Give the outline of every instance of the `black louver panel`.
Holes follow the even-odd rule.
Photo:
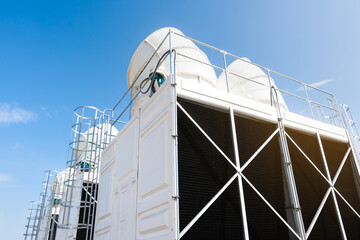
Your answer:
[[[58,224],[59,215],[57,215],[53,214],[50,221],[50,229],[48,235],[48,240],[54,240],[56,239],[56,235]]]
[[[178,110],[179,154],[180,219],[180,225],[181,231],[205,205],[236,172],[232,167],[180,109]],[[195,224],[182,239],[243,239],[239,192],[236,179],[226,191]],[[283,177],[282,162],[278,137],[276,135],[243,172],[249,180],[285,220],[287,220],[286,209],[291,207],[285,200],[286,195]],[[305,229],[309,226],[329,186],[329,185],[288,138],[289,147],[297,190],[299,197]],[[243,180],[245,200],[249,230],[250,240],[271,239],[295,239],[293,235],[281,221],[260,198],[247,183]],[[179,102],[184,108],[233,162],[234,156],[229,113],[209,108],[180,98]],[[274,131],[277,126],[237,116],[235,117],[240,161],[242,166]],[[341,239],[341,234],[332,195],[330,195],[308,239]],[[338,190],[355,210],[360,214],[360,204],[357,186],[359,179],[352,162],[352,155],[350,154],[335,186]],[[316,136],[312,136],[287,129],[288,134],[313,162],[316,167],[326,176],[325,168]],[[348,148],[347,144],[321,139],[324,149],[330,173],[333,178]],[[360,221],[356,215],[339,196],[336,196],[348,239],[360,239]]]
[[[82,193],[81,198],[81,202],[79,210],[79,216],[78,223],[80,227],[80,228],[77,229],[76,240],[82,240],[93,239],[94,234],[95,216],[91,215],[96,213],[96,203],[91,199],[97,199],[97,193],[98,185],[93,183],[83,183]]]
[[[293,144],[289,140],[289,148],[294,170],[296,184],[300,202],[305,228],[308,228],[325,194],[330,186]],[[331,193],[308,239],[342,239],[333,198]],[[295,131],[287,130],[290,136],[326,177],[324,165],[319,146],[316,136],[310,136]],[[350,157],[349,157],[340,175],[335,187],[349,202],[359,213],[359,200],[358,193],[355,186],[353,170],[352,170]],[[322,139],[322,143],[324,150],[331,178],[333,178],[348,148],[347,144]],[[348,239],[360,239],[359,231],[360,227],[358,218],[344,203],[337,195],[337,199]]]
[[[191,220],[220,189],[235,173],[234,169],[200,132],[180,109],[178,109],[179,159],[180,216],[180,228],[183,229]],[[237,180],[235,180],[222,196],[208,210],[182,239],[243,239],[239,194]],[[245,171],[246,176],[277,210],[286,220],[285,207],[284,188],[282,184],[281,159],[277,137],[275,137],[263,151]],[[265,204],[253,190],[244,182],[245,198],[248,219],[250,239],[289,239],[288,232],[286,227]],[[229,113],[208,108],[183,100],[178,100],[185,109],[233,162],[234,157]],[[275,126],[247,119],[236,117],[238,144],[242,164],[256,151],[275,129]]]

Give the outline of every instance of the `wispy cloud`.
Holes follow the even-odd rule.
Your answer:
[[[12,179],[12,178],[9,174],[1,173],[0,174],[0,183],[6,183],[11,181]]]
[[[326,79],[321,81],[320,81],[309,84],[310,86],[315,87],[319,87],[327,84],[335,80],[331,79]],[[302,87],[300,87],[295,90],[297,91],[302,91],[305,89]],[[308,88],[308,90],[311,90],[311,88]]]
[[[15,150],[16,150],[22,147],[22,144],[18,143],[17,143],[10,149]]]
[[[10,104],[4,103],[0,103],[0,124],[4,124],[21,123],[25,123],[35,119],[36,118],[36,114],[30,111],[20,108],[16,106],[11,106]]]

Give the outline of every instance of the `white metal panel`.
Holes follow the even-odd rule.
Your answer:
[[[135,228],[137,181],[136,182],[137,174],[138,138],[139,126],[138,117],[134,117],[122,130],[117,136],[115,140],[103,152],[101,165],[99,189],[95,231],[95,239],[105,240],[110,239],[135,239]]]
[[[137,183],[133,177],[132,181],[127,181],[124,186],[120,186],[114,190],[113,220],[113,224],[112,239],[135,239],[135,233],[136,201],[136,195]]]
[[[111,240],[110,235],[110,230],[108,227],[105,231],[101,231],[97,234],[95,235],[95,239],[100,240]]]
[[[173,149],[171,133],[171,124],[169,84],[168,84],[161,94],[158,99],[154,98],[144,109],[141,113],[139,163],[138,211],[137,220],[137,239],[174,239],[174,201],[172,198],[174,191],[174,184],[173,165],[174,161],[172,157]],[[161,103],[162,97],[166,98],[165,105]]]
[[[102,157],[100,177],[98,193],[98,202],[97,207],[96,216],[95,235],[99,229],[101,230],[110,226],[112,205],[111,197],[113,189],[113,179],[116,154],[116,147],[117,142],[115,139],[109,146],[102,154]]]
[[[169,172],[167,171],[169,167],[169,148],[169,123],[168,119],[169,115],[167,111],[157,118],[155,123],[147,128],[145,130],[141,135],[140,141],[141,141],[140,161],[140,165],[139,184],[139,191],[141,199],[143,199],[152,194],[165,188],[169,185]]]
[[[128,128],[125,129],[119,134],[117,142],[116,161],[115,165],[113,195],[114,202],[112,208],[113,216],[111,238],[114,239],[135,239],[136,208],[137,180],[138,150],[139,120],[137,116],[131,120]]]
[[[129,125],[119,135],[117,139],[116,163],[116,167],[115,176],[117,181],[121,182],[125,180],[125,178],[135,174],[137,170],[137,165],[138,159],[137,161],[138,151],[138,142],[139,128],[138,117],[134,117],[128,124]]]
[[[115,140],[103,153],[101,166],[97,216],[96,215],[95,239],[120,239],[124,240],[143,239],[174,239],[175,231],[174,225],[175,219],[175,210],[173,197],[174,193],[174,178],[173,139],[171,135],[172,127],[170,105],[170,83],[166,81],[163,85],[141,109],[135,109],[135,113],[130,122],[120,131]]]
[[[109,217],[111,214],[111,203],[112,205],[111,199],[112,191],[113,181],[114,163],[110,164],[106,169],[105,168],[101,175],[101,179],[99,187],[99,192],[98,201],[99,203],[97,207],[97,226],[101,225],[103,219]]]

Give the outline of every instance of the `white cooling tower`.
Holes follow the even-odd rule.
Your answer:
[[[75,159],[79,159],[88,160],[95,159],[95,157],[99,155],[100,148],[97,145],[102,143],[109,142],[115,137],[118,131],[115,127],[108,124],[106,128],[105,126],[102,127],[98,125],[92,127],[88,130],[80,135],[80,138],[76,141],[78,141],[74,150],[74,155]],[[102,133],[101,131],[102,128]]]
[[[229,88],[230,93],[234,94],[266,104],[271,104],[271,100],[269,84],[269,80],[267,74],[263,72],[260,68],[253,64],[252,64],[250,60],[246,58],[242,58],[242,60],[238,59],[231,63],[227,68],[228,72],[228,76]],[[226,89],[226,77],[225,73],[222,73],[219,78],[217,83],[217,87],[221,89]],[[284,110],[288,110],[287,106],[280,92],[278,92],[278,99],[280,106]],[[272,85],[276,87],[273,79],[270,78]]]
[[[181,37],[185,35],[177,29],[173,28],[162,28],[149,35],[139,46],[132,57],[131,61],[128,68],[127,79],[127,83],[129,87],[136,81],[133,87],[132,94],[133,99],[139,91],[141,82],[148,77],[153,71],[161,57],[169,50],[169,37],[167,37],[159,49],[157,49],[169,32],[170,29],[173,33],[171,36],[171,47],[175,50],[176,60],[176,75],[178,85],[183,81],[192,81],[193,83],[200,84],[204,87],[213,87],[217,80],[215,72],[213,68],[206,64],[211,64],[206,54],[202,51],[189,39]],[[170,75],[170,59],[168,55],[156,72],[162,74],[165,81]],[[144,94],[140,93],[134,102],[133,112],[149,99],[150,93]],[[141,72],[155,51],[154,56],[142,73]],[[144,89],[148,88],[149,84],[144,84]],[[187,57],[181,56],[186,55]]]
[[[66,189],[65,188],[65,184],[64,182],[69,179],[69,177],[70,169],[68,168],[59,173],[55,176],[50,188],[52,193],[52,197],[53,199],[57,199],[60,201]],[[53,202],[54,205],[56,205],[60,202]]]

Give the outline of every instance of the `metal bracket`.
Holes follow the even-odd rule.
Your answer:
[[[294,207],[294,205],[288,205],[290,206],[286,206],[286,209],[301,210],[301,207]]]
[[[173,199],[176,200],[180,198],[180,196],[172,196]]]

